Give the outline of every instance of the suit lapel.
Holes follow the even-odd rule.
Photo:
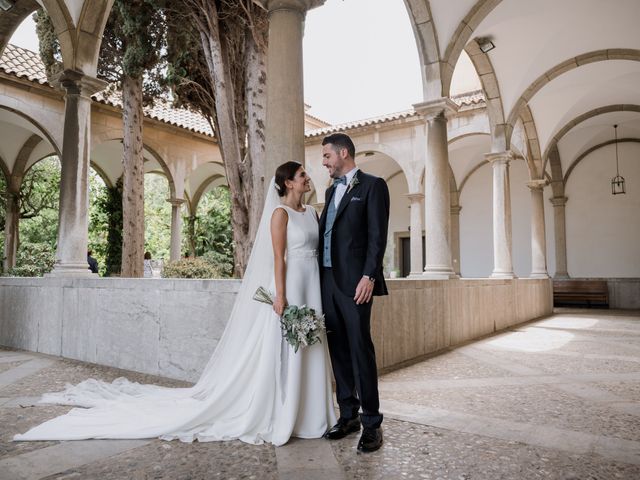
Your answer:
[[[360,187],[360,183],[358,183],[345,193],[340,202],[336,215],[336,221],[338,218],[346,208],[354,194],[354,192]],[[360,182],[359,174],[360,176],[360,169],[356,172],[355,177]]]

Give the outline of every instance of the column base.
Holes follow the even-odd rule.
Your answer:
[[[536,279],[546,279],[550,278],[547,272],[532,272],[529,277],[529,278]]]
[[[512,272],[493,272],[489,278],[492,279],[514,279],[519,278]]]
[[[451,269],[441,268],[435,267],[427,267],[420,277],[423,279],[438,280],[459,279],[460,277]]]
[[[91,272],[88,268],[87,262],[81,263],[64,263],[66,264],[57,263],[52,271],[44,275],[44,277],[71,277],[94,278],[99,278],[99,275]]]
[[[555,279],[569,279],[571,278],[567,272],[558,272],[560,273],[556,273],[553,277]]]

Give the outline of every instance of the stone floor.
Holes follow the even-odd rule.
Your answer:
[[[555,315],[464,346],[381,377],[380,387],[386,443],[380,451],[369,455],[356,454],[357,434],[335,443],[322,440],[294,440],[284,447],[252,446],[237,442],[190,444],[155,440],[11,443],[13,434],[66,411],[68,407],[34,405],[40,394],[92,377],[108,380],[124,375],[134,380],[178,387],[185,383],[21,351],[0,350],[0,480],[37,479],[169,479],[174,480],[223,479],[457,479],[640,479],[640,312],[621,312],[601,310],[559,310]]]

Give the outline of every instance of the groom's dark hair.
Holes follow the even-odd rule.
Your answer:
[[[325,137],[322,142],[323,146],[327,144],[332,144],[335,151],[338,152],[343,148],[347,149],[348,153],[351,158],[355,158],[355,147],[353,142],[350,137],[346,134],[342,133],[335,133]]]

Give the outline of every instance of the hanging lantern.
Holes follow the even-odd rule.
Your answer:
[[[612,193],[613,195],[622,194],[626,194],[625,185],[625,179],[619,173],[618,147],[617,134],[617,126],[619,125],[614,125],[615,144],[616,160],[616,176],[612,178],[611,183]]]

